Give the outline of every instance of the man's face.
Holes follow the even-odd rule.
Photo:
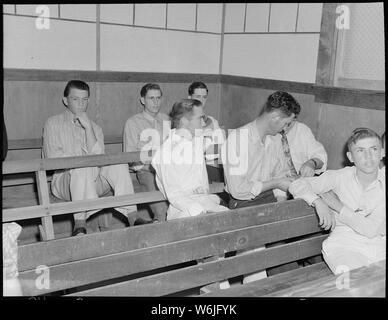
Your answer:
[[[202,88],[196,88],[191,96],[188,97],[191,99],[195,99],[201,101],[201,102],[204,108],[207,100],[207,98],[208,94],[206,89]]]
[[[88,104],[89,98],[89,96],[88,91],[74,88],[71,88],[67,97],[63,97],[63,101],[64,103],[72,113],[77,115],[78,114],[86,112]]]
[[[376,137],[368,137],[359,140],[354,144],[351,145],[350,152],[347,152],[347,155],[350,161],[362,172],[367,174],[374,173],[377,169],[382,158],[382,150],[380,142]]]
[[[289,116],[284,116],[284,114],[280,111],[274,111],[274,113],[270,123],[271,134],[274,135],[281,132],[281,131],[286,129],[287,127],[291,125],[295,118],[295,114],[293,113]]]
[[[287,125],[283,128],[285,129],[283,129],[286,134],[293,128],[296,122],[296,118],[297,117],[293,118],[291,122]]]
[[[186,119],[184,127],[192,133],[193,137],[194,135],[198,136],[203,133],[202,132],[203,129],[205,125],[204,118],[205,117],[202,105],[197,107],[193,107],[193,112],[186,117],[185,116]]]
[[[152,89],[147,91],[146,95],[140,99],[145,109],[145,111],[153,115],[155,115],[160,111],[162,95],[160,91],[156,89]]]

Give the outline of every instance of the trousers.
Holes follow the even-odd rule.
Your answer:
[[[155,174],[153,172],[145,170],[137,170],[136,173],[137,178],[144,192],[151,191],[157,191],[159,190],[156,184],[155,178]],[[154,216],[153,218],[158,220],[159,221],[165,221],[167,216],[167,212],[168,206],[166,201],[161,201],[159,202],[154,202],[149,204],[149,206]]]
[[[325,261],[328,266],[335,275],[346,271],[355,269],[360,267],[367,266],[372,263],[387,259],[386,258],[386,245],[385,236],[378,236],[372,239],[370,239],[351,230],[345,230],[343,227],[337,227],[338,229],[332,232],[328,238],[322,243],[322,254]]]
[[[54,196],[60,199],[70,201],[93,199],[106,195],[112,188],[115,196],[130,194],[134,194],[134,189],[127,164],[119,164],[115,165],[104,166],[99,168],[95,167],[78,168],[74,169],[64,170],[54,176],[51,186]],[[132,205],[114,208],[128,218],[137,211],[137,205]],[[101,209],[93,210],[75,213],[73,216],[75,220],[85,220]]]

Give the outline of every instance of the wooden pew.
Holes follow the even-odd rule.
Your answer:
[[[25,296],[67,294],[81,296],[152,296],[179,295],[182,291],[199,287],[207,284],[309,257],[319,254],[326,234],[300,240],[300,238],[286,244],[259,251],[246,253],[196,265],[197,259],[248,248],[259,247],[269,243],[316,233],[321,230],[314,210],[301,200],[292,200],[285,202],[244,208],[158,223],[116,230],[25,245],[19,247],[19,275]],[[46,285],[36,286],[38,275],[35,270],[39,266],[46,266],[46,273],[49,278]],[[315,278],[330,273],[322,264],[318,270],[308,267],[302,269],[317,271],[313,276],[306,276]],[[283,282],[283,288],[291,283]]]
[[[67,202],[52,203],[50,200],[50,195],[47,176],[46,172],[61,169],[77,168],[95,166],[100,166],[124,163],[136,162],[146,156],[150,157],[152,152],[130,152],[125,153],[95,155],[91,155],[79,157],[68,157],[43,159],[21,160],[7,161],[3,162],[3,175],[18,174],[22,174],[31,172],[35,172],[39,201],[39,205],[28,206],[8,209],[3,209],[3,222],[8,222],[36,218],[40,218],[42,222],[41,232],[43,240],[50,240],[54,239],[53,216],[67,214],[87,210],[110,208],[128,205],[161,201],[165,199],[160,191],[148,192],[141,192],[130,195],[116,196],[110,196],[96,199]],[[210,186],[210,192],[215,193],[222,192],[224,188],[223,183],[215,183]]]

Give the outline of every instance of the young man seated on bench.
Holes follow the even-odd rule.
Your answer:
[[[104,139],[102,129],[90,119],[87,113],[90,91],[88,84],[78,80],[71,80],[66,85],[62,100],[66,108],[63,113],[50,117],[45,123],[43,135],[43,158],[71,157],[78,156],[104,154]],[[51,185],[52,194],[60,199],[71,201],[93,199],[108,193],[112,187],[115,196],[135,193],[127,164],[118,164],[100,167],[88,167],[65,170],[58,170],[54,173]],[[99,210],[74,213],[74,227],[72,235],[87,234],[86,219]],[[136,205],[115,208],[131,221],[137,209]]]
[[[315,206],[321,226],[326,230],[331,230],[329,237],[322,243],[322,252],[324,259],[333,273],[337,274],[368,265],[374,262],[386,259],[386,226],[385,169],[380,169],[379,165],[383,155],[380,136],[372,130],[367,128],[357,128],[352,133],[347,142],[347,157],[355,165],[336,170],[329,170],[317,177],[301,178],[291,184],[289,190],[295,198],[302,198],[310,205]]]
[[[217,195],[209,193],[209,186],[204,154],[205,150],[204,137],[204,130],[206,126],[204,119],[204,114],[202,104],[199,100],[191,99],[183,99],[173,105],[170,115],[172,129],[168,137],[154,155],[151,162],[156,172],[156,181],[158,187],[170,204],[167,213],[167,220],[189,217],[212,212],[219,212],[228,210],[228,208],[220,205],[221,200]],[[226,280],[219,283],[219,289],[229,288],[229,282]],[[216,259],[218,257],[210,257],[210,259]]]

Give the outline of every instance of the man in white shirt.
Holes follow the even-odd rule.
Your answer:
[[[164,142],[159,150],[155,154],[151,162],[156,172],[156,182],[159,189],[169,201],[170,205],[168,209],[167,220],[185,217],[194,216],[208,212],[214,212],[227,210],[227,208],[220,205],[220,198],[216,195],[209,193],[209,186],[204,157],[205,146],[203,129],[206,125],[204,119],[204,114],[202,105],[200,101],[193,99],[185,99],[174,104],[170,115],[172,123],[172,128],[168,137]]]
[[[379,164],[383,156],[380,137],[373,131],[367,128],[358,128],[353,131],[347,142],[348,151],[347,156],[354,166],[336,170],[329,170],[318,177],[300,178],[292,183],[289,190],[295,198],[304,199],[308,204],[315,206],[321,227],[326,230],[332,230],[329,236],[322,244],[322,254],[331,271],[336,274],[363,266],[385,259],[386,243],[386,215],[385,182],[385,170],[379,168]]]
[[[217,195],[209,193],[209,186],[204,157],[205,147],[204,139],[205,117],[202,104],[199,100],[191,99],[183,99],[173,105],[170,115],[172,124],[170,133],[168,137],[154,155],[151,162],[156,172],[156,180],[158,187],[170,204],[168,209],[167,220],[189,217],[212,212],[219,212],[228,210],[228,208],[220,205],[220,199]],[[228,280],[224,280],[211,286],[206,286],[201,289],[201,292],[206,292],[213,286],[221,289],[225,289],[230,287]],[[219,257],[210,257],[204,260],[213,260]]]
[[[162,99],[162,90],[158,84],[147,83],[142,88],[140,92],[140,101],[144,109],[141,113],[136,114],[128,119],[125,124],[123,136],[123,148],[124,152],[139,151],[145,151],[158,148],[162,143],[168,134],[170,129],[170,124],[168,115],[160,111]],[[152,167],[148,164],[141,163],[131,164],[131,168],[136,171],[136,175],[140,185],[142,186],[143,191],[158,191],[155,180],[155,173]],[[158,222],[166,220],[167,208],[167,204],[165,201],[149,203],[149,207],[153,215],[153,221]]]
[[[72,80],[67,83],[64,92],[63,102],[66,107],[65,111],[61,114],[50,117],[45,123],[43,137],[43,147],[42,154],[44,158],[52,158],[104,154],[104,139],[102,129],[90,119],[86,112],[90,94],[89,86],[85,82],[77,80]],[[58,170],[54,173],[51,185],[52,192],[57,197],[64,200],[71,201],[97,198],[109,192],[112,187],[115,195],[133,194],[134,190],[127,163],[100,167],[88,167],[65,170]],[[73,236],[87,233],[86,226],[86,219],[99,210],[91,210],[74,214],[74,225]],[[115,209],[125,215],[130,222],[133,218],[137,209],[136,205],[117,208]]]

